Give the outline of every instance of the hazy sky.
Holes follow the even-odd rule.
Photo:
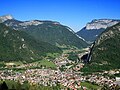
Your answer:
[[[75,31],[77,31],[79,30],[86,25],[87,22],[89,22],[94,19],[108,18],[109,19],[120,19],[120,0],[0,0],[0,16],[7,14],[11,14],[13,17],[19,20],[31,20],[35,19],[44,20],[51,20],[60,22],[62,24],[66,25],[70,27]]]

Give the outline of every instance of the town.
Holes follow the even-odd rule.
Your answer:
[[[88,89],[87,87],[80,85],[85,82],[90,82],[88,83],[94,84],[100,87],[99,90],[100,90],[101,87],[105,87],[103,86],[106,85],[113,90],[118,86],[120,86],[120,77],[113,78],[109,78],[111,77],[105,75],[109,74],[111,75],[115,74],[119,74],[120,73],[120,69],[118,70],[114,70],[101,72],[93,73],[88,75],[84,75],[82,74],[84,73],[79,70],[84,67],[84,63],[82,62],[78,62],[72,61],[68,59],[68,55],[66,54],[62,54],[62,55],[54,60],[54,64],[57,66],[56,69],[46,68],[44,66],[41,68],[34,68],[36,69],[28,68],[27,67],[35,66],[35,64],[29,64],[23,65],[16,67],[16,69],[23,68],[27,68],[21,72],[20,71],[16,71],[11,69],[7,70],[0,70],[0,80],[4,81],[5,80],[9,80],[18,81],[22,84],[26,81],[27,81],[32,85],[36,84],[46,86],[56,86],[58,83],[64,86],[65,87],[69,88],[73,90],[77,90],[81,88],[84,90]],[[82,53],[78,55],[80,57],[84,54]],[[13,65],[14,64],[10,63],[8,64]],[[86,52],[85,52],[83,53],[88,53]],[[9,65],[7,66],[11,67]]]

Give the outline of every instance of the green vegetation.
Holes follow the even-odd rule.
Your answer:
[[[72,52],[70,52],[68,58],[69,60],[76,61],[78,60],[78,55],[76,53]]]
[[[0,70],[11,70],[19,72],[22,72],[29,68],[33,69],[35,68],[42,69],[40,68],[45,68],[49,69],[47,68],[56,69],[56,66],[52,60],[44,59],[45,60],[34,61],[36,62],[29,63],[28,62],[28,67],[18,68],[15,67],[17,67],[25,64],[20,61],[16,62],[12,62],[14,61],[8,63],[0,62],[0,66],[1,66]],[[11,63],[15,65],[5,65],[7,64],[11,64]],[[29,65],[30,63],[31,65],[30,67]],[[10,68],[9,69],[9,67],[10,67]]]
[[[53,60],[61,54],[57,53],[47,53],[46,55],[46,59]]]
[[[46,60],[42,60],[38,62],[36,63],[38,63],[38,67],[50,68],[55,69],[56,69],[56,65],[51,61]]]
[[[106,31],[101,34],[101,35],[97,40],[94,48],[93,49],[92,57],[91,62],[90,64],[85,66],[82,70],[82,71],[87,72],[94,72],[108,70],[115,69],[119,69],[120,67],[120,63],[119,65],[120,59],[119,60],[120,56],[120,46],[119,48],[120,44],[120,32],[118,28],[120,25],[120,23],[116,25],[107,29]]]
[[[120,73],[116,74],[113,75],[116,77],[120,77]]]
[[[103,65],[96,64],[92,63],[94,64],[91,63],[89,64],[87,64],[80,70],[86,74],[92,74],[94,72],[102,72],[104,70],[109,70],[110,68],[110,67]]]
[[[86,47],[88,44],[84,41],[75,35],[74,31],[73,33],[72,31],[69,27],[65,26],[62,25],[57,22],[59,24],[56,24],[56,22],[48,21],[40,21],[44,23],[36,26],[34,25],[30,25],[25,28],[24,28],[20,25],[18,24],[21,23],[17,20],[8,20],[10,21],[6,21],[5,23],[10,24],[12,22],[13,22],[18,26],[14,26],[14,24],[10,27],[14,27],[18,29],[18,30],[22,30],[26,32],[32,36],[38,41],[39,40],[43,40],[41,41],[47,42],[53,45],[57,45],[57,44],[61,46],[62,45],[67,45],[74,46],[80,48]]]
[[[61,90],[61,88],[64,89],[66,88],[58,84],[55,86],[46,86],[35,84],[31,84],[27,81],[26,81],[22,84],[20,84],[19,80],[18,82],[7,80],[5,80],[5,82],[9,90],[12,90],[10,89],[15,90]],[[4,81],[0,81],[0,84],[4,83],[2,82]]]
[[[97,85],[93,84],[89,82],[81,82],[81,86],[87,87],[88,89],[86,90],[97,90],[101,88]]]
[[[25,31],[34,37],[38,40],[42,40],[47,42],[53,45],[59,44],[60,45],[66,45],[75,46],[79,48],[85,47],[87,46],[86,42],[85,42],[79,38],[74,34],[67,29],[68,27],[60,25],[56,25],[51,22],[46,22],[48,21],[44,22],[44,24],[42,24],[36,27],[37,26],[29,26],[27,29],[29,30],[25,30]]]
[[[2,67],[6,67],[5,66],[4,62],[0,62],[0,68]]]
[[[59,68],[60,70],[61,71],[65,71],[66,69],[65,65],[63,65]]]
[[[37,41],[32,37],[26,33],[22,31],[16,30],[11,29],[3,24],[0,24],[0,61],[7,61],[5,62],[14,61],[31,62],[40,60],[41,59],[43,58],[41,57],[46,57],[47,55],[47,53],[51,53],[51,54],[55,53],[60,54],[62,53],[61,49],[55,46],[45,42],[39,41]]]

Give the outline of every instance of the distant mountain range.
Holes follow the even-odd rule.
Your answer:
[[[83,38],[89,43],[91,43],[95,41],[100,34],[104,31],[105,31],[105,29],[116,24],[120,22],[120,20],[110,19],[96,19],[92,21],[93,22],[87,23],[87,24],[84,28],[77,32],[77,36],[78,35]]]
[[[89,72],[93,71],[91,72],[95,71],[93,72],[108,70],[116,69],[120,69],[120,46],[119,48],[120,44],[120,23],[119,23],[115,25],[106,29],[98,38],[95,42],[94,49],[93,47],[92,57],[89,65],[86,66],[83,70],[87,72],[87,71]]]
[[[24,31],[35,38],[38,42],[39,40],[42,41],[47,42],[53,45],[60,46],[64,45],[69,46],[73,46],[78,48],[82,48],[87,47],[88,44],[80,37],[78,37],[72,29],[67,26],[62,25],[58,22],[54,21],[43,21],[37,20],[25,21],[21,21],[14,19],[11,15],[7,15],[5,16],[1,16],[0,18],[2,22],[3,23],[8,26],[12,28],[13,29],[17,30]]]

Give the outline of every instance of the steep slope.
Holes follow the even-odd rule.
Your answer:
[[[65,45],[74,46],[80,48],[86,47],[88,45],[84,40],[80,38],[75,34],[73,30],[66,26],[62,25],[58,22],[50,21],[42,21],[38,20],[26,21],[20,21],[13,19],[9,19],[3,23],[6,24],[6,25],[11,27],[16,30],[22,30],[26,32],[32,36],[37,40],[41,40],[49,43],[53,45]]]
[[[93,71],[100,71],[114,69],[120,69],[120,46],[119,48],[120,44],[120,23],[119,23],[115,25],[106,29],[99,37],[96,41],[95,44],[94,48],[93,49],[91,61],[91,64],[90,64],[84,68],[84,70]]]
[[[108,19],[97,19],[99,20],[96,19],[86,25],[84,28],[77,32],[77,36],[78,35],[83,38],[88,42],[90,43],[96,40],[96,39],[106,28],[114,25],[118,23],[119,21],[120,23],[120,20]]]
[[[26,33],[25,32],[11,29],[3,24],[1,22],[0,24],[0,61],[16,61],[21,60],[30,62],[33,61],[41,59],[41,57],[46,55],[46,53],[61,53],[61,50],[55,46],[49,44],[41,41],[38,42],[32,37]]]

